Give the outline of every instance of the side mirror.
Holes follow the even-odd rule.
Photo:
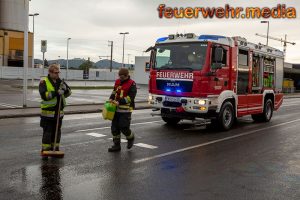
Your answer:
[[[152,47],[152,46],[148,48],[145,52],[149,52],[150,51],[155,50],[155,47]]]
[[[223,48],[217,47],[216,49],[215,47],[214,57],[214,61],[217,63],[221,63],[223,60]]]
[[[223,48],[219,47],[217,47],[216,49],[215,47],[214,54],[213,63],[211,65],[211,69],[214,70],[221,69],[223,67],[223,63],[222,65],[224,51]]]
[[[145,65],[145,70],[146,72],[150,71],[150,62],[146,62]]]

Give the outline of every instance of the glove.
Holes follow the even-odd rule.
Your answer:
[[[113,101],[113,105],[114,103],[117,107],[119,104],[119,102],[117,101]]]
[[[65,91],[67,90],[67,88],[66,84],[62,84],[62,85],[61,89]]]
[[[58,93],[60,96],[64,94],[66,92],[62,89],[60,89],[59,88]]]

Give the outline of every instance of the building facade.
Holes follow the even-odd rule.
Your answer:
[[[0,66],[9,66],[22,67],[24,58],[23,59],[24,49],[24,30],[25,22],[24,24],[25,8],[25,0],[0,0]],[[32,67],[32,54],[33,38],[33,34],[29,32],[28,39],[28,48],[29,66]]]

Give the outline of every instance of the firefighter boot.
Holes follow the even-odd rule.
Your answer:
[[[131,149],[134,143],[134,139],[135,139],[133,134],[132,133],[132,137],[128,139],[127,140],[127,149]]]
[[[108,147],[108,152],[119,152],[121,150],[120,139],[113,139],[113,141],[114,145],[109,148]]]

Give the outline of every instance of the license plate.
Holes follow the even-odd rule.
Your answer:
[[[166,96],[165,99],[165,101],[174,102],[180,102],[180,97],[172,97]]]

